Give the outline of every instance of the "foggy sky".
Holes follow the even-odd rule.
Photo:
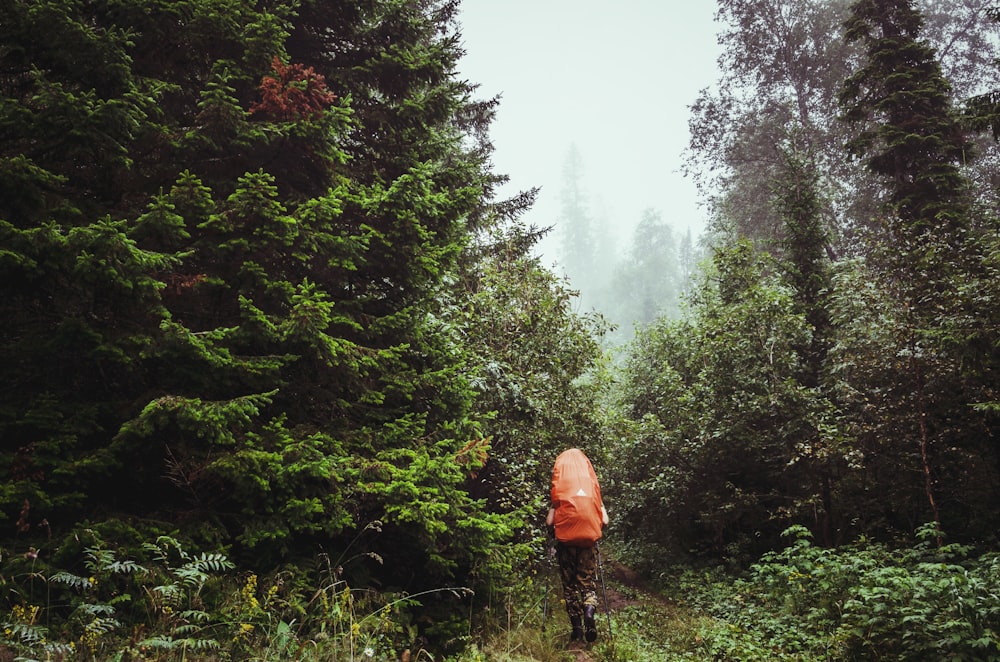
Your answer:
[[[716,4],[709,0],[620,0],[614,2],[587,0],[463,0],[460,20],[465,56],[458,66],[463,78],[479,84],[478,99],[501,95],[500,108],[490,134],[495,145],[494,170],[512,178],[505,195],[536,186],[542,187],[537,204],[524,220],[539,226],[554,225],[559,212],[559,194],[563,186],[563,166],[571,145],[575,145],[581,157],[591,211],[622,230],[618,248],[627,248],[633,227],[646,207],[658,209],[679,235],[691,229],[695,237],[704,226],[693,183],[679,172],[688,137],[689,108],[699,91],[716,81],[717,42],[713,17]]]

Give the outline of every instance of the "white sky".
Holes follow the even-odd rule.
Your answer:
[[[695,236],[704,228],[694,185],[680,173],[683,151],[687,145],[689,108],[699,91],[716,81],[717,42],[713,0],[463,0],[461,19],[465,56],[459,66],[463,78],[479,85],[478,98],[501,95],[499,111],[490,133],[495,146],[494,171],[511,176],[510,188],[503,195],[541,185],[538,202],[524,220],[538,226],[554,225],[559,212],[559,195],[564,183],[562,169],[571,145],[575,144],[580,154],[592,212],[623,231],[615,243],[623,250],[630,242],[632,229],[644,209],[655,208],[679,235],[691,229]]]

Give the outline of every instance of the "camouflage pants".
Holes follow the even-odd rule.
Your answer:
[[[597,595],[597,559],[594,547],[578,547],[557,543],[556,547],[563,589],[563,593],[567,612],[571,620],[575,618],[582,618],[585,606],[599,607]]]

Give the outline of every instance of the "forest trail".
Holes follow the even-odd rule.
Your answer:
[[[601,606],[597,616],[599,638],[608,637],[608,613],[610,613],[613,628],[615,614],[627,608],[652,602],[667,604],[667,600],[661,595],[651,590],[637,573],[626,566],[612,559],[604,558],[604,586],[599,586]],[[573,662],[599,662],[600,658],[591,653],[591,645],[578,642],[568,644],[567,652],[571,654]]]

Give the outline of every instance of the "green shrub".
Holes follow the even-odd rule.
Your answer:
[[[836,660],[901,659],[1000,660],[1000,557],[995,552],[974,556],[971,547],[955,544],[936,546],[939,533],[932,525],[918,530],[918,542],[911,547],[898,550],[864,541],[839,550],[815,547],[805,527],[792,527],[784,533],[794,541],[785,549],[764,555],[747,579],[736,582],[734,600],[716,602],[712,613],[739,627],[757,631],[777,649]]]

